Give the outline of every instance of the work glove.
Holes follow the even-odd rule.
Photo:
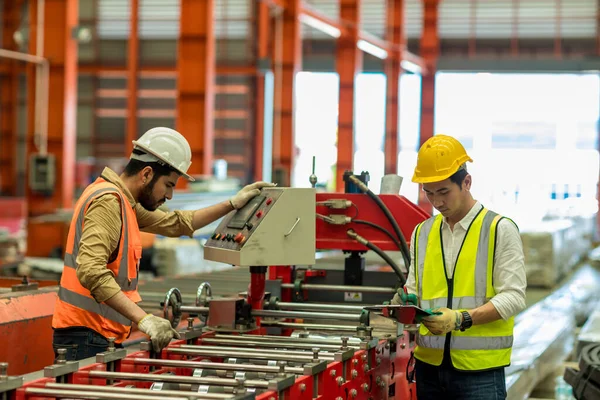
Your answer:
[[[421,320],[421,323],[427,327],[429,331],[435,335],[443,335],[454,330],[459,329],[462,323],[462,313],[460,312],[443,307],[432,310],[434,312],[440,312],[440,315],[427,316]]]
[[[172,328],[169,321],[151,314],[147,314],[143,319],[138,322],[138,329],[144,333],[150,336],[151,341],[155,352],[159,352],[170,343],[172,338],[180,338],[179,332]]]
[[[260,181],[248,185],[244,187],[235,195],[230,199],[230,203],[234,209],[239,209],[246,205],[251,199],[260,194],[260,189],[267,187],[271,187],[276,186],[276,184]]]
[[[411,304],[417,306],[418,304],[418,299],[416,295],[414,294],[409,294],[405,292],[403,288],[400,288],[394,296],[390,303],[393,305],[406,305]]]

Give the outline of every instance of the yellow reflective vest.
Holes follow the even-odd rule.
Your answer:
[[[426,308],[446,307],[458,311],[474,309],[488,302],[495,294],[492,282],[496,241],[497,225],[503,217],[482,207],[468,228],[457,258],[452,279],[447,277],[442,239],[442,229],[443,215],[438,215],[428,219],[417,226],[415,236],[414,263],[416,284],[421,307]],[[513,341],[514,316],[507,320],[501,320],[481,325],[474,325],[463,332],[454,330],[446,335],[434,335],[421,323],[414,357],[430,365],[440,366],[443,360],[445,346],[449,346],[449,352],[452,363],[456,369],[472,371],[485,370],[509,365]]]

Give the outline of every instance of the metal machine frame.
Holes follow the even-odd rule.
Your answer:
[[[406,268],[403,272],[384,251],[400,250],[405,260],[409,256],[407,238],[418,223],[429,217],[426,213],[400,195],[373,195],[357,175],[347,174],[347,194],[316,194],[315,248],[321,250],[343,250],[346,254],[343,271],[324,270],[308,265],[249,265],[250,281],[247,292],[231,298],[213,298],[210,284],[204,283],[198,287],[195,304],[185,305],[177,287],[168,291],[162,304],[164,316],[177,328],[183,317],[187,317],[188,327],[180,332],[180,337],[156,355],[148,342],[143,342],[141,350],[127,355],[125,350],[116,349],[111,340],[107,351],[98,355],[92,365],[80,367],[78,362],[66,362],[61,348],[56,364],[44,368],[44,378],[27,382],[1,374],[4,367],[0,364],[0,399],[12,400],[66,398],[123,399],[148,399],[313,400],[397,400],[417,399],[412,373],[412,351],[415,345],[416,326],[402,324],[377,312],[366,310],[363,303],[378,304],[389,299],[406,278]],[[227,232],[227,243],[213,246],[223,248],[208,258],[236,259],[243,264],[244,254],[232,254],[243,248],[244,239]],[[365,270],[363,254],[368,251],[375,251],[394,272]],[[340,293],[361,293],[360,303],[348,304]],[[260,253],[246,251],[247,260],[257,260]],[[283,229],[269,224],[271,230],[289,230],[289,221],[285,221]],[[233,213],[223,221],[220,230],[233,218]],[[201,325],[193,325],[197,316]]]

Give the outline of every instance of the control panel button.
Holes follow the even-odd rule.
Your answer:
[[[248,230],[252,230],[254,225],[251,223],[246,223],[246,226]]]
[[[259,211],[256,213],[256,217],[258,218],[261,218],[263,215],[263,211]]]
[[[221,240],[224,241],[226,240],[227,236],[224,234],[221,235]]]
[[[270,205],[272,202],[273,201],[272,198],[268,198],[266,201],[266,205]]]
[[[243,233],[239,233],[234,237],[234,241],[238,243],[240,243],[246,238],[241,234]]]

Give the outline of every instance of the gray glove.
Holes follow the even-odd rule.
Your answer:
[[[151,341],[155,352],[159,352],[170,343],[172,338],[180,338],[179,332],[172,328],[169,321],[151,314],[147,314],[142,320],[138,322],[138,329],[144,333],[150,336]]]
[[[230,203],[234,209],[239,209],[246,205],[251,199],[260,194],[260,190],[264,187],[273,187],[277,185],[275,184],[261,181],[250,184],[244,187],[235,195],[230,199]]]

